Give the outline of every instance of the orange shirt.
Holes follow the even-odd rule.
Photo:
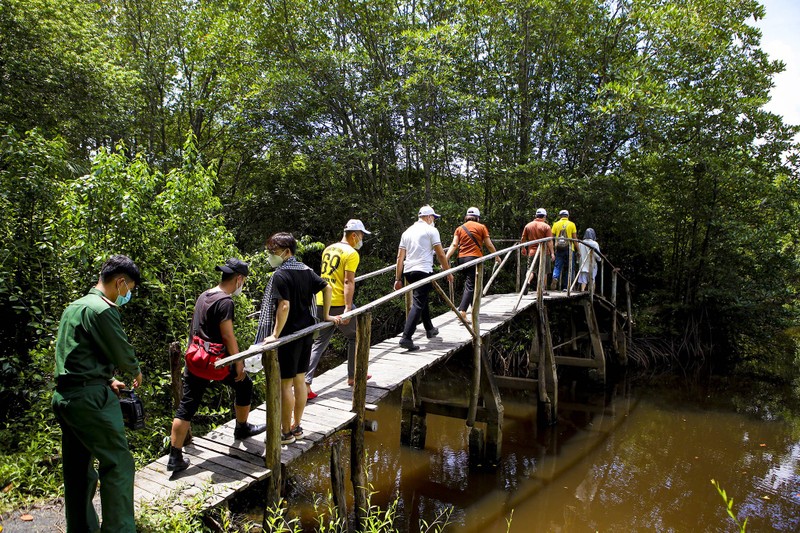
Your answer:
[[[522,233],[521,242],[526,242],[553,236],[550,225],[549,225],[542,219],[537,218],[526,225]],[[537,250],[539,243],[529,245],[527,251],[529,256],[533,257]]]
[[[458,239],[458,257],[483,257],[482,249],[484,241],[489,236],[489,232],[486,226],[478,222],[472,221],[468,221],[463,224],[477,241],[477,245],[461,225],[458,227],[454,234]]]

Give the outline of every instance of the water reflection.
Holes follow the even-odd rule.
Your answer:
[[[468,431],[463,422],[429,415],[425,450],[399,446],[400,391],[388,397],[370,417],[379,420],[379,433],[367,434],[371,484],[376,492],[371,503],[384,507],[398,498],[397,530],[418,531],[421,518],[430,523],[442,510],[453,507],[449,531],[507,531],[507,520],[514,511],[510,532],[551,531],[733,531],[722,501],[709,480],[716,479],[735,500],[734,508],[740,520],[748,519],[748,531],[800,531],[800,443],[792,426],[773,415],[769,421],[736,412],[730,391],[704,391],[700,396],[676,386],[633,388],[624,382],[608,391],[578,396],[565,389],[561,395],[559,424],[555,428],[537,429],[534,399],[522,393],[504,393],[505,418],[502,461],[495,470],[470,469],[467,454]],[[329,493],[329,447],[324,447],[291,467],[293,491],[289,499],[307,529],[314,529],[313,498]],[[426,382],[438,395],[463,395],[467,377],[442,370],[427,375]],[[349,457],[346,437],[343,457]]]

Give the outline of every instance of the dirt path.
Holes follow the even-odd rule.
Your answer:
[[[17,510],[0,516],[0,533],[53,533],[66,531],[66,525],[63,506],[63,499],[59,498],[52,501],[37,504],[30,508]],[[20,518],[26,515],[33,516],[33,520],[23,520]]]

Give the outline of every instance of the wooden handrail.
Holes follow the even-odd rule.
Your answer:
[[[498,256],[508,251],[549,240],[545,238],[514,245],[505,249],[488,254],[458,266],[443,270],[430,276],[385,295],[365,305],[338,316],[344,319],[352,318],[369,311],[393,299],[406,294],[426,284],[446,277],[454,273],[471,267],[480,263]],[[330,322],[320,322],[313,325],[271,342],[253,346],[237,353],[218,360],[215,364],[217,368],[228,365],[251,356],[271,350],[317,331],[334,325]],[[380,269],[386,272],[390,267],[395,269],[395,264]]]
[[[556,238],[547,237],[516,244],[488,254],[457,266],[435,273],[430,276],[380,297],[365,305],[338,316],[342,319],[351,319],[363,313],[369,312],[381,305],[393,299],[404,295],[423,285],[446,277],[459,271],[467,269],[510,252],[537,244],[541,244]],[[320,322],[269,343],[256,345],[244,350],[216,361],[215,367],[219,368],[267,351],[276,349],[281,346],[315,332],[333,326],[333,322]],[[375,271],[357,277],[356,281],[367,279],[394,270],[396,265],[392,264]],[[619,274],[628,288],[632,285],[625,277]],[[568,239],[570,241],[583,242],[579,239]],[[601,257],[607,261],[606,257],[600,252]],[[614,267],[609,261],[609,267]]]

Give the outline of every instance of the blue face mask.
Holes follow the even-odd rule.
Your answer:
[[[132,292],[129,288],[126,281],[123,278],[123,283],[124,283],[128,292],[125,296],[118,295],[114,303],[118,306],[122,306],[129,302],[132,296]]]

